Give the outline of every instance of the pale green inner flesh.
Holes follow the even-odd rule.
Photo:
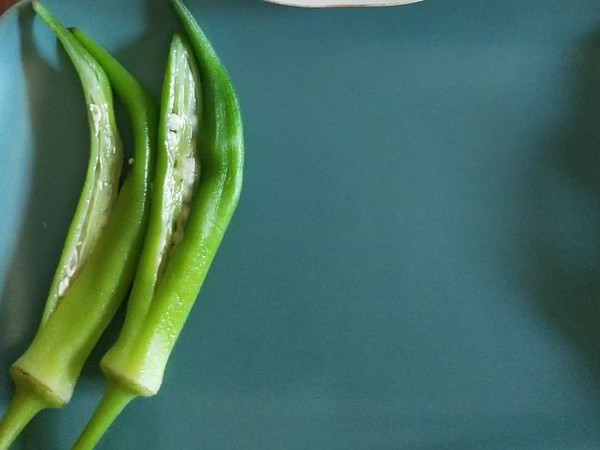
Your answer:
[[[200,113],[198,109],[199,99],[194,70],[190,61],[190,56],[183,45],[176,45],[173,49],[168,101],[165,109],[166,114],[162,123],[166,164],[162,193],[161,212],[161,234],[156,255],[155,267],[158,279],[164,270],[169,255],[183,238],[185,225],[189,214],[194,189],[199,179],[200,167],[196,146],[197,133]]]
[[[107,89],[108,83],[105,78],[101,81],[96,63],[89,57],[85,57],[86,63],[79,62],[77,66],[84,90],[90,133],[90,156],[85,183],[82,192],[50,291],[43,322],[50,316],[63,296],[64,296],[94,247],[108,219],[118,191],[123,156],[122,145],[115,122],[110,89]]]
[[[123,157],[122,146],[117,133],[112,109],[109,104],[105,94],[100,87],[96,73],[89,74],[94,77],[88,97],[88,113],[90,126],[92,133],[92,145],[99,149],[93,153],[95,157],[91,163],[94,169],[94,180],[89,207],[85,211],[85,219],[81,226],[81,231],[78,235],[76,246],[81,259],[85,260],[87,256],[94,246],[110,215],[111,210],[118,191],[118,186]]]

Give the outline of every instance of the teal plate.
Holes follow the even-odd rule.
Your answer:
[[[187,0],[192,11],[204,27],[232,75],[244,113],[247,150],[245,186],[240,205],[168,367],[163,387],[155,398],[135,400],[103,439],[98,449],[423,450],[451,449],[572,450],[600,448],[600,3],[596,0],[493,1],[435,0],[389,9],[301,10],[250,0]],[[13,394],[7,368],[25,349],[34,333],[84,176],[88,147],[83,97],[75,71],[52,35],[25,3],[0,17],[0,412]],[[47,0],[46,4],[65,24],[80,26],[118,57],[158,100],[170,37],[177,24],[166,0]],[[97,363],[117,334],[121,313],[90,359],[68,408],[41,412],[13,448],[55,450],[69,448],[92,411],[105,384]]]

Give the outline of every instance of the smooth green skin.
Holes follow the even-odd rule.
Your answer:
[[[105,228],[87,262],[55,310],[39,330],[29,348],[10,368],[16,389],[15,396],[0,425],[0,449],[6,449],[35,414],[44,407],[61,407],[70,400],[75,384],[85,361],[126,294],[134,275],[147,223],[149,208],[150,174],[153,168],[152,149],[154,144],[151,130],[155,129],[154,106],[137,82],[113,58],[86,39],[83,45],[103,67],[117,94],[122,98],[128,109],[135,135],[135,162],[122,187]],[[34,2],[34,10],[47,22],[52,22],[52,29],[62,27],[41,4]],[[62,36],[66,39],[68,32],[63,28]],[[71,41],[76,49],[76,41]]]
[[[140,395],[153,395],[158,391],[169,355],[192,307],[239,199],[242,184],[243,152],[242,124],[238,102],[228,76],[208,40],[184,5],[177,0],[172,3],[181,19],[197,57],[201,71],[203,95],[203,114],[198,145],[201,150],[202,178],[193,201],[183,240],[170,257],[164,273],[155,288],[155,293],[142,324],[137,323],[132,326],[133,332],[124,329],[123,336],[103,358],[102,366],[107,375],[122,379],[131,384],[131,389],[138,389]],[[144,303],[148,300],[137,297],[132,299],[134,305],[138,298]]]
[[[60,299],[59,286],[67,274],[70,259],[72,254],[78,255],[77,271],[81,270],[100,236],[113,207],[119,188],[119,180],[122,168],[123,154],[122,144],[114,116],[112,91],[106,75],[95,59],[91,57],[63,26],[54,19],[42,5],[34,3],[34,8],[56,35],[72,62],[80,78],[86,102],[90,132],[90,157],[86,177],[82,191],[49,292],[41,322],[42,327],[54,311]],[[94,124],[90,110],[92,103],[104,109],[97,131]]]
[[[238,201],[242,185],[243,151],[242,125],[238,103],[232,86],[225,70],[209,42],[187,9],[178,1],[173,1],[174,7],[180,17],[194,49],[201,69],[203,96],[203,116],[198,144],[201,151],[202,178],[193,203],[183,240],[170,257],[162,278],[156,286],[155,294],[142,325],[136,328],[134,336],[125,332],[126,338],[119,340],[103,359],[102,366],[106,373],[130,382],[132,388],[138,387],[140,395],[153,395],[158,391],[169,355],[194,303]]]
[[[74,450],[92,449],[123,408],[136,396],[152,396],[159,390],[168,359],[197,296],[238,202],[242,186],[243,170],[243,133],[239,105],[227,73],[207,38],[181,1],[174,0],[173,5],[189,37],[200,67],[202,86],[203,110],[198,145],[200,149],[202,172],[201,181],[193,201],[183,240],[168,259],[164,273],[155,286],[154,295],[148,306],[148,296],[132,296],[128,305],[128,317],[133,310],[136,314],[126,323],[118,341],[103,358],[101,365],[108,381],[108,387],[97,410],[73,447]],[[168,110],[162,109],[162,121],[166,120]],[[155,245],[155,241],[146,241],[148,245]],[[141,267],[138,271],[144,271],[148,267]],[[159,163],[159,171],[165,168]],[[145,317],[139,314],[146,310]]]
[[[177,204],[176,197],[173,193],[177,190],[175,176],[173,170],[175,162],[192,151],[198,158],[199,151],[193,143],[197,139],[200,120],[193,124],[186,119],[179,136],[189,136],[189,140],[181,138],[172,155],[168,147],[169,115],[183,107],[185,117],[190,117],[194,114],[198,115],[202,105],[199,71],[193,52],[187,43],[176,33],[172,39],[163,86],[157,148],[156,171],[153,183],[152,204],[148,228],[133,287],[128,301],[126,318],[118,340],[114,347],[130,348],[134,346],[139,333],[143,329],[148,311],[151,307],[157,285],[160,281],[174,249],[170,249],[173,225],[181,211],[181,203]],[[134,379],[125,375],[113,375],[103,363],[102,367],[106,374],[108,382],[106,391],[90,422],[74,445],[74,449],[92,449],[124,407],[135,397],[141,395],[152,395],[144,387]],[[199,176],[201,162],[197,160],[195,178]]]
[[[172,190],[173,180],[167,179],[174,163],[167,149],[169,115],[174,109],[174,104],[188,104],[192,98],[196,100],[194,107],[198,120],[194,127],[188,121],[185,125],[193,139],[197,139],[201,118],[202,95],[199,72],[192,50],[179,34],[175,34],[170,48],[161,101],[161,114],[158,132],[156,167],[153,183],[152,202],[148,227],[140,260],[127,307],[127,314],[117,345],[132,346],[151,305],[156,287],[169,260],[171,250],[167,248],[162,255],[164,245],[163,241],[165,234],[170,242],[171,234],[171,225],[176,219],[176,215],[180,214],[181,204],[173,206]],[[181,159],[190,149],[191,142],[182,139],[176,149],[177,158]],[[199,148],[196,152],[196,172],[198,177],[201,165],[198,155],[203,149]],[[186,112],[186,117],[194,113],[191,107]]]

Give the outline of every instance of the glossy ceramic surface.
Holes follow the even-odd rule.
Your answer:
[[[493,1],[433,0],[397,8],[301,10],[250,0],[187,0],[231,72],[244,112],[247,154],[245,186],[240,205],[171,360],[162,390],[155,398],[133,402],[101,443],[99,449],[422,450],[452,449],[571,450],[600,449],[600,3],[596,0]],[[7,368],[24,350],[34,333],[83,178],[88,149],[83,97],[73,67],[49,30],[23,5],[0,16],[0,412],[13,392]],[[154,0],[47,0],[45,4],[66,24],[80,26],[118,57],[158,100],[170,37],[177,23],[166,1]],[[42,412],[25,431],[14,449],[68,449],[94,408],[104,384],[97,362],[118,333],[117,319],[88,363],[68,408]]]

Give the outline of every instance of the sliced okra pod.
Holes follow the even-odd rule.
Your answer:
[[[0,449],[5,450],[36,413],[45,408],[63,406],[69,401],[84,363],[130,287],[140,253],[149,213],[150,175],[153,169],[153,132],[155,128],[154,106],[138,83],[114,60],[90,55],[73,35],[66,29],[38,2],[33,2],[34,10],[57,36],[78,71],[83,86],[90,117],[91,135],[91,159],[83,191],[51,289],[41,325],[29,348],[11,367],[10,371],[15,385],[14,397],[0,424]],[[135,137],[134,163],[119,190],[118,185],[121,163],[120,148],[112,106],[112,96],[107,78],[128,109]]]
[[[69,56],[81,80],[87,109],[90,132],[90,154],[86,176],[82,191],[62,252],[55,275],[52,281],[41,323],[42,327],[50,316],[87,260],[102,233],[112,209],[118,192],[123,159],[123,149],[114,114],[112,91],[106,75],[97,62],[72,38],[67,30],[51,21],[47,22],[60,39],[63,47]]]
[[[173,0],[173,5],[191,42],[191,48],[177,34],[173,39],[164,83],[160,119],[157,164],[149,229],[129,300],[124,326],[116,343],[103,358],[101,366],[107,380],[107,389],[95,413],[74,446],[74,450],[92,449],[123,408],[135,397],[155,395],[160,388],[167,361],[200,289],[237,204],[241,190],[243,169],[243,146],[242,125],[238,101],[226,71],[206,37],[180,0]],[[195,70],[194,54],[200,71]]]

